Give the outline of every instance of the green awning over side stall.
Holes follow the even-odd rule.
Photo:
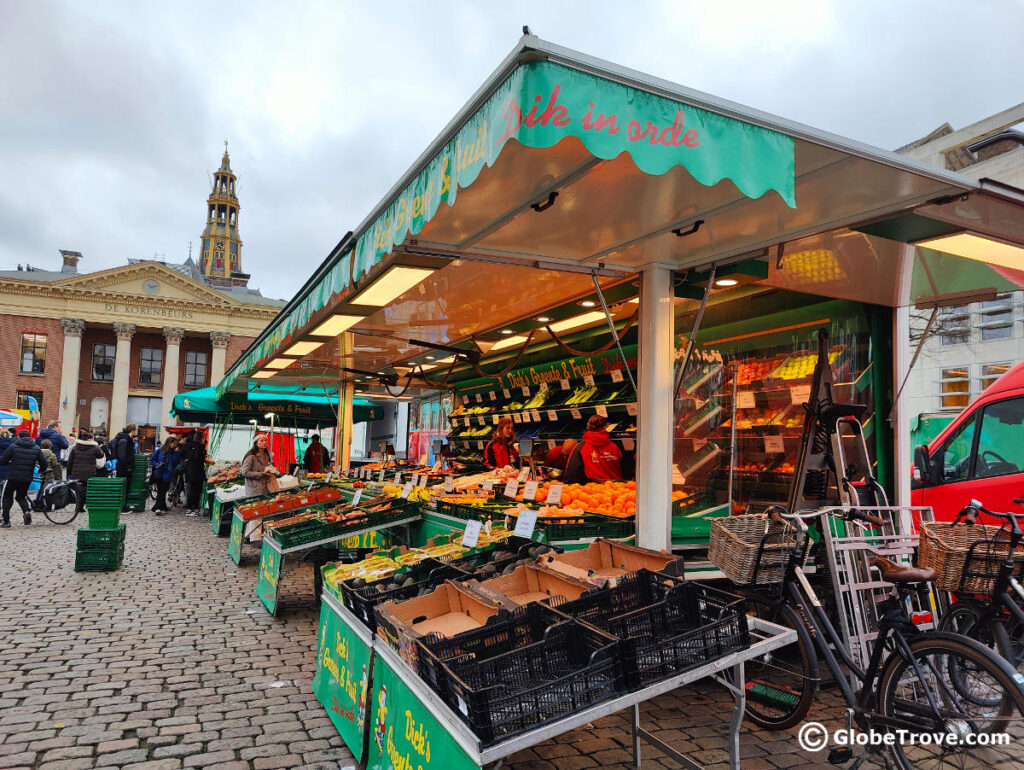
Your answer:
[[[311,427],[335,425],[337,416],[337,397],[291,394],[266,394],[256,397],[252,394],[226,394],[218,399],[214,386],[202,389],[176,394],[171,413],[186,422],[216,422],[225,420],[234,424],[247,424],[252,418],[263,422],[267,413],[278,414],[281,426]],[[378,420],[383,417],[383,408],[362,398],[353,401],[353,422],[364,422]]]

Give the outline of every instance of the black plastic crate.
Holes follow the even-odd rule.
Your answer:
[[[452,561],[452,565],[467,573],[480,579],[484,579],[498,575],[508,566],[521,559],[529,558],[529,552],[531,548],[547,544],[514,535],[504,541],[492,544],[463,558]],[[562,553],[564,549],[548,545],[548,553]],[[484,574],[478,571],[488,565],[493,565],[495,571]],[[502,558],[495,558],[495,554],[506,552],[513,555]]]
[[[420,674],[471,729],[484,745],[491,745],[626,692],[618,641],[586,623],[567,618],[540,604],[530,604],[517,611],[509,618],[448,639],[433,634],[418,641]]]
[[[345,580],[341,584],[341,593],[343,604],[351,610],[370,630],[375,632],[377,626],[374,608],[378,605],[388,601],[402,601],[416,597],[424,589],[431,590],[447,580],[468,579],[469,575],[459,569],[433,559],[425,559],[407,572],[389,578],[376,581],[358,588],[353,587],[354,579]],[[384,586],[391,582],[404,581],[410,577],[415,581],[412,585],[385,590]]]
[[[640,570],[623,578],[616,586],[588,593],[575,600],[555,605],[557,612],[595,626],[620,640],[627,686],[632,690],[660,681],[750,646],[745,599],[695,582],[686,582],[655,572]]]

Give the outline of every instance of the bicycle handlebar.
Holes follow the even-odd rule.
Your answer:
[[[952,524],[956,524],[962,520],[968,525],[973,525],[977,523],[977,514],[980,513],[1007,521],[1011,526],[1014,534],[1023,535],[1018,523],[1018,519],[1024,519],[1024,513],[1002,512],[993,511],[987,508],[978,500],[972,499],[958,514]],[[1024,498],[1015,500],[1016,503],[1024,503]]]
[[[801,528],[805,527],[804,521],[819,517],[826,514],[838,516],[848,521],[857,520],[876,526],[884,526],[884,520],[875,515],[862,512],[852,508],[840,513],[827,510],[821,510],[803,513],[795,513],[791,514],[786,512],[778,506],[772,506],[765,512],[771,522],[781,526],[787,526],[787,519],[795,519]]]

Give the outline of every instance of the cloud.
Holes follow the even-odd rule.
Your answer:
[[[289,298],[347,230],[356,228],[516,44],[523,23],[545,39],[712,94],[886,148],[903,145],[947,121],[959,128],[1019,101],[1019,73],[1024,70],[1017,34],[1024,26],[1021,4],[834,2],[521,2],[512,4],[396,1],[384,6],[353,2],[198,2],[150,3],[41,1],[5,3],[0,42],[0,268],[22,263],[56,267],[59,248],[80,249],[90,270],[122,264],[126,258],[162,255],[173,262],[197,252],[212,171],[218,167],[224,139],[230,139],[232,165],[239,178],[243,267],[265,294]]]

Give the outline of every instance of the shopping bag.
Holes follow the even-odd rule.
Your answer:
[[[267,477],[267,485],[268,493],[276,493],[280,491],[280,486],[278,481],[275,476],[272,475]]]

